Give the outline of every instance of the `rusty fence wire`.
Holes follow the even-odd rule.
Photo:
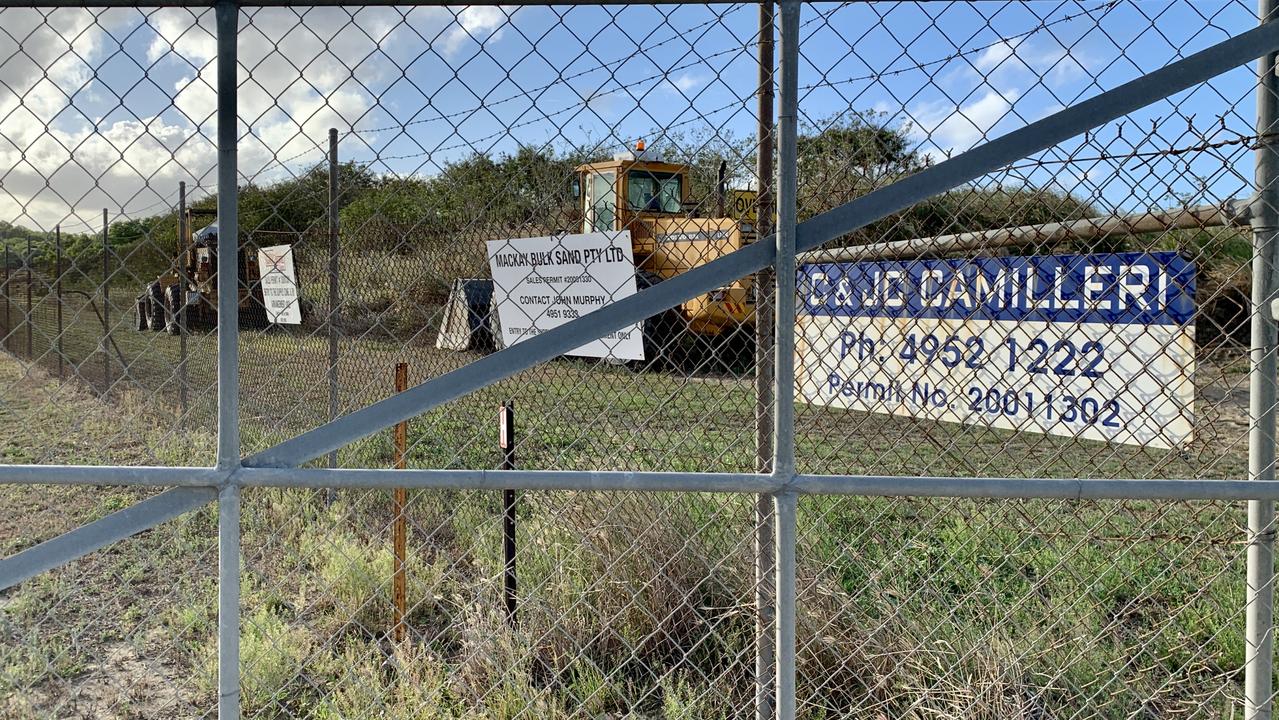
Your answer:
[[[1276,385],[1276,26],[1264,1],[786,3],[281,7],[274,3],[0,7],[0,717],[28,718],[1175,718],[1270,717],[1274,682],[1271,609]]]

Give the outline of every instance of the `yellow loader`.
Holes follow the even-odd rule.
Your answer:
[[[634,150],[616,154],[612,160],[587,164],[577,167],[577,191],[583,215],[582,232],[630,230],[640,290],[726,255],[755,240],[754,199],[750,191],[733,191],[734,217],[695,217],[696,209],[690,201],[690,166],[666,162],[646,150],[641,140]],[[730,340],[749,341],[754,335],[744,330],[754,324],[755,296],[752,277],[746,277],[700,296],[645,322],[644,331],[647,358],[672,357],[684,333],[705,341],[700,344],[717,349]]]

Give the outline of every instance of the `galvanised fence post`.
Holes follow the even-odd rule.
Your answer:
[[[220,470],[232,472],[240,467],[240,445],[238,399],[238,319],[239,267],[237,135],[238,110],[237,97],[237,38],[239,11],[234,0],[219,0],[216,6],[217,54],[218,253],[217,258],[218,394],[217,465]],[[219,616],[218,621],[219,685],[218,720],[238,720],[240,713],[239,667],[240,653],[240,489],[232,480],[219,490]]]
[[[217,461],[220,468],[232,469],[240,465],[240,450],[238,392],[238,301],[240,288],[239,267],[237,148],[237,41],[238,5],[231,0],[219,0],[216,6],[218,64],[217,68],[218,162],[218,252],[217,257],[218,395],[218,442]]]
[[[218,567],[219,571],[218,590],[218,720],[240,720],[239,664],[240,648],[239,626],[240,578],[240,489],[238,485],[229,484],[220,489],[218,507],[219,539]]]
[[[1252,217],[1253,243],[1253,272],[1250,363],[1249,479],[1272,482],[1275,478],[1276,432],[1276,315],[1272,303],[1276,298],[1276,271],[1279,267],[1279,152],[1273,135],[1279,127],[1279,84],[1276,77],[1276,55],[1272,51],[1258,60],[1256,183],[1258,192]],[[1248,502],[1247,600],[1245,658],[1245,720],[1269,720],[1273,713],[1272,685],[1273,651],[1274,502],[1254,500]],[[1276,0],[1260,0],[1258,14],[1263,25],[1274,20]]]
[[[776,649],[777,656],[776,707],[778,720],[793,720],[796,712],[796,577],[797,497],[788,486],[796,476],[794,399],[795,379],[794,357],[796,306],[797,163],[798,79],[800,3],[796,0],[781,1],[779,86],[778,223],[776,232],[775,289],[775,366],[773,475],[783,486],[774,498],[776,533]]]

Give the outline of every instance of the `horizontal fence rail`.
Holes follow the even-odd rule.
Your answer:
[[[202,487],[215,488],[233,484],[246,487],[343,488],[488,489],[737,493],[771,493],[785,490],[802,494],[907,497],[911,496],[1040,499],[1096,499],[1243,500],[1279,500],[1279,482],[1179,479],[1112,478],[1001,478],[820,475],[797,474],[788,483],[760,474],[603,471],[476,470],[419,469],[402,471],[345,469],[242,468],[232,471],[126,467],[68,467],[62,474],[52,477],[45,466],[0,466],[0,482],[19,484],[43,484]]]

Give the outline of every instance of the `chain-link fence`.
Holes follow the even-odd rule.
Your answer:
[[[0,8],[0,547],[0,716],[109,718],[1095,718],[1270,717],[1274,679],[1271,604],[1276,396],[1276,76],[1271,2],[933,2],[279,7],[265,4]]]

